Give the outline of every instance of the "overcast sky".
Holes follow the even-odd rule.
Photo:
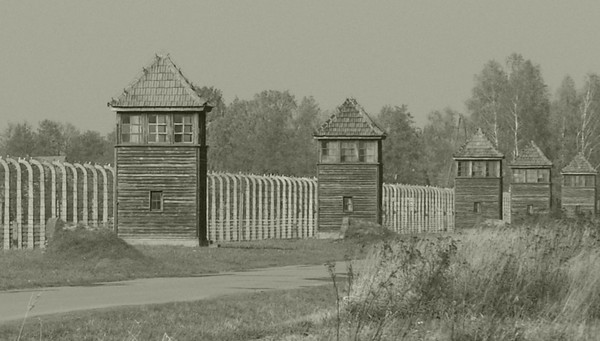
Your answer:
[[[462,111],[473,86],[473,78],[488,60],[495,59],[503,63],[508,54],[516,52],[541,65],[544,78],[552,94],[566,74],[570,74],[579,86],[586,72],[600,72],[600,1],[267,1],[0,1],[0,129],[4,129],[7,121],[18,122],[26,120],[33,124],[44,119],[67,121],[82,129],[92,129],[107,133],[114,125],[114,114],[105,106],[111,97],[117,97],[157,52],[168,52],[192,83],[220,88],[228,104],[236,97],[246,99],[263,90],[288,90],[298,98],[313,96],[323,109],[333,109],[350,96],[355,97],[369,113],[376,114],[382,106],[406,104],[421,126],[430,111],[447,107]]]

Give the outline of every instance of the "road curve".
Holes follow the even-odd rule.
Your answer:
[[[200,275],[193,277],[138,279],[118,282],[103,283],[91,286],[63,287],[54,287],[20,290],[0,291],[0,323],[22,319],[27,309],[30,299],[35,298],[35,306],[29,313],[29,317],[52,314],[111,307],[200,300],[229,294],[282,289],[291,289],[326,284],[330,279],[326,267],[322,265],[301,266],[301,265],[259,269],[248,271]],[[343,274],[346,268],[344,262],[339,262],[336,267],[338,274]]]

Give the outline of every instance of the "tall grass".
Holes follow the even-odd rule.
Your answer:
[[[422,237],[384,242],[375,247],[364,261],[355,262],[342,301],[341,336],[335,339],[372,340],[422,339],[451,340],[505,340],[590,339],[598,329],[593,327],[600,317],[600,229],[596,222],[588,221],[545,220],[516,227],[467,231],[454,236]]]

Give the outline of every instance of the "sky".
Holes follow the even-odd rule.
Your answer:
[[[108,133],[115,126],[115,118],[106,103],[121,93],[157,53],[169,53],[189,80],[200,86],[214,86],[222,91],[226,104],[236,98],[247,99],[264,90],[288,90],[299,100],[305,96],[313,96],[323,110],[332,110],[352,96],[371,114],[375,116],[384,105],[407,105],[419,126],[425,124],[428,113],[448,107],[464,112],[474,84],[474,76],[492,59],[503,63],[508,55],[516,51],[540,66],[551,95],[568,73],[580,87],[587,72],[600,72],[599,1],[444,1],[350,1],[265,1],[88,1],[70,0],[48,1],[18,1],[0,0],[0,130],[4,130],[9,122],[27,121],[33,125],[44,119],[69,122],[81,129]]]

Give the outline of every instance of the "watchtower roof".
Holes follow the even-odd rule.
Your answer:
[[[211,106],[207,102],[195,89],[192,83],[185,77],[181,71],[168,55],[157,55],[154,59],[140,74],[123,92],[119,97],[111,99],[108,105],[114,109],[130,108],[202,108],[206,105]]]
[[[505,156],[497,150],[484,134],[480,127],[476,132],[454,155],[454,159],[466,159],[475,158],[473,159],[481,158],[486,159],[490,158],[495,159],[501,159]]]
[[[551,167],[553,164],[544,154],[532,140],[531,143],[528,145],[520,152],[518,157],[511,163],[511,167],[515,167],[517,168],[521,167],[540,168]]]
[[[562,169],[561,174],[597,174],[597,172],[594,168],[589,162],[583,155],[582,153],[578,153],[568,165]]]
[[[318,138],[335,137],[368,137],[385,138],[385,132],[380,128],[376,124],[354,98],[348,98],[326,122],[315,132],[314,137]]]

